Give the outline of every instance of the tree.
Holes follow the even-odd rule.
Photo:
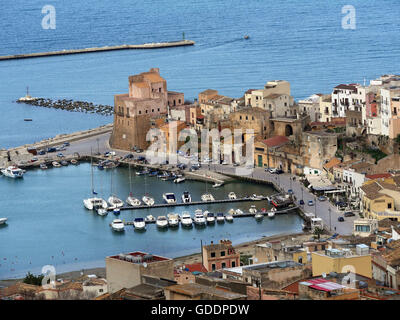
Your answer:
[[[313,234],[315,235],[313,236],[318,238],[318,240],[319,240],[322,233],[323,233],[323,229],[322,229],[318,227],[317,226],[314,230]]]
[[[36,276],[28,272],[24,279],[23,278],[23,283],[35,285],[39,286],[42,285],[42,281],[44,277],[44,275],[40,275]]]

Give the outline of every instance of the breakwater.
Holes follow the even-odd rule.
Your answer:
[[[54,100],[46,98],[32,98],[28,100],[26,99],[20,99],[15,102],[19,103],[23,103],[36,106],[64,110],[72,112],[94,113],[99,114],[106,116],[112,116],[114,108],[113,106],[99,104],[99,105],[94,104],[90,102],[80,101],[75,101],[66,99],[58,100]]]
[[[135,45],[129,45],[127,44],[115,46],[109,46],[88,48],[57,51],[36,53],[23,54],[4,56],[0,56],[0,60],[7,60],[20,59],[33,58],[53,56],[64,55],[76,54],[89,53],[99,52],[120,50],[147,49],[155,49],[175,47],[182,46],[190,46],[195,44],[195,42],[191,40],[182,40],[180,41],[176,41],[156,43],[150,43]]]

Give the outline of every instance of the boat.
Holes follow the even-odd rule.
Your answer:
[[[238,198],[237,197],[235,193],[234,192],[230,192],[228,195],[228,197],[230,200],[234,200]]]
[[[163,196],[164,201],[169,204],[171,204],[176,203],[176,199],[174,194],[172,193],[164,193]]]
[[[152,215],[147,215],[145,219],[145,223],[154,223],[156,222],[156,218]]]
[[[145,221],[143,218],[135,218],[133,223],[134,225],[134,229],[137,230],[145,230],[146,226]]]
[[[166,217],[164,216],[158,216],[156,222],[157,227],[161,228],[165,228],[168,227],[168,221]]]
[[[185,203],[190,203],[192,201],[190,193],[188,191],[184,191],[184,193],[182,195],[182,202]]]
[[[114,208],[113,211],[114,216],[115,215],[119,215],[120,213],[120,209],[118,208]]]
[[[125,230],[125,226],[122,220],[118,219],[114,219],[111,224],[111,228],[115,231],[117,232],[121,232]]]
[[[33,119],[29,118],[24,118],[24,121],[33,121]]]
[[[179,226],[179,219],[177,214],[171,213],[167,215],[168,219],[168,225],[171,227],[175,227]]]
[[[142,201],[148,206],[153,206],[155,202],[154,200],[155,199],[151,197],[147,195],[146,195],[142,197]]]
[[[78,163],[79,162],[75,159],[71,159],[73,160],[70,160],[70,163],[74,165],[77,165]]]
[[[228,222],[233,222],[233,215],[228,213],[225,217],[225,220]]]
[[[253,205],[252,205],[249,210],[249,213],[252,214],[256,214],[257,212],[257,208]]]
[[[190,214],[186,212],[185,211],[182,215],[181,219],[181,223],[183,227],[192,227],[193,221]]]
[[[206,220],[202,212],[200,211],[202,210],[197,210],[195,211],[194,222],[195,224],[200,226],[204,226],[206,224]]]
[[[216,188],[221,187],[223,184],[224,183],[213,183],[215,184],[211,187]]]
[[[236,209],[235,214],[238,215],[242,215],[243,213],[244,212],[240,209]]]
[[[98,215],[102,216],[106,216],[108,213],[107,209],[100,207],[99,206],[96,211]]]
[[[52,164],[53,167],[61,167],[61,164],[56,161],[53,161]]]
[[[62,160],[61,163],[62,166],[68,166],[68,162],[64,160]]]
[[[215,200],[212,194],[210,193],[206,193],[201,196],[201,200],[204,202],[208,202],[213,201]]]
[[[246,40],[250,38],[250,36],[249,35],[245,35],[244,38],[245,40],[246,38]]]
[[[276,208],[272,208],[268,213],[268,217],[270,218],[274,218],[275,214],[276,210],[277,212]]]
[[[217,218],[216,218],[218,223],[222,223],[225,222],[225,218],[223,213],[217,213]]]
[[[6,223],[8,219],[6,218],[0,218],[0,225],[5,224],[6,224]]]
[[[99,208],[107,209],[108,208],[108,204],[107,203],[104,199],[96,197],[94,197],[92,198],[84,199],[83,202],[85,207],[89,210],[96,210]]]
[[[160,178],[164,181],[173,181],[178,178],[177,177],[175,174],[169,174],[169,175],[162,178]]]
[[[117,197],[113,195],[109,197],[107,201],[108,201],[109,205],[112,207],[119,208],[123,207],[124,203],[122,200]]]
[[[154,177],[158,176],[158,171],[152,171],[150,172],[149,172],[148,176],[150,177]]]
[[[185,178],[183,177],[179,177],[175,179],[174,182],[175,183],[180,183],[185,181]]]
[[[145,169],[146,170],[138,171],[136,173],[137,176],[144,175],[148,174],[149,172],[149,170]]]
[[[214,224],[215,222],[215,218],[214,213],[208,212],[206,216],[206,220],[208,224]]]
[[[21,169],[15,166],[10,166],[6,168],[1,170],[1,173],[5,176],[12,178],[22,178],[24,174],[24,170]]]
[[[258,201],[263,200],[263,196],[254,194],[249,198],[252,200]]]
[[[228,211],[228,214],[232,215],[236,214],[236,210],[232,208]]]
[[[126,203],[131,206],[139,206],[141,205],[141,201],[138,199],[132,196],[132,194],[130,194],[126,200]]]
[[[44,170],[49,168],[47,166],[45,163],[41,163],[40,165],[40,169]]]
[[[259,212],[255,214],[255,219],[258,220],[262,220],[264,217],[265,216],[261,213]]]
[[[169,173],[165,171],[163,172],[158,174],[157,177],[162,179],[163,178],[170,176],[169,175]]]

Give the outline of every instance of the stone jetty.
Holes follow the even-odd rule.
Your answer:
[[[46,98],[42,98],[22,99],[22,98],[16,101],[18,103],[23,103],[42,107],[58,109],[64,110],[72,112],[79,112],[96,114],[100,114],[106,116],[112,116],[114,108],[113,106],[98,104],[100,105],[96,105],[90,102],[80,101],[76,101],[64,99],[60,100],[54,100]]]

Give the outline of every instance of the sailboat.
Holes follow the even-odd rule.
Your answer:
[[[115,209],[116,208],[121,208],[124,204],[124,202],[120,199],[114,195],[113,190],[113,172],[115,171],[112,171],[111,174],[111,194],[107,201],[108,201],[109,204],[111,208]]]
[[[201,200],[204,202],[214,201],[215,200],[212,194],[210,193],[208,193],[208,184],[206,180],[206,193],[201,196]]]
[[[147,179],[145,175],[145,194],[142,198],[142,201],[148,206],[153,206],[155,202],[153,198],[148,194],[147,194],[146,190],[147,192]]]
[[[83,200],[84,206],[89,210],[97,210],[98,208],[107,209],[108,206],[106,201],[103,199],[99,197],[91,197],[93,198],[88,198]],[[92,161],[92,157],[91,160],[91,187],[92,195],[97,195],[97,193],[94,189],[93,170]]]
[[[141,205],[141,201],[138,199],[134,197],[133,198],[132,191],[132,185],[131,168],[129,163],[129,176],[130,188],[130,192],[128,198],[127,197],[126,202],[128,205],[135,206],[139,206]]]

